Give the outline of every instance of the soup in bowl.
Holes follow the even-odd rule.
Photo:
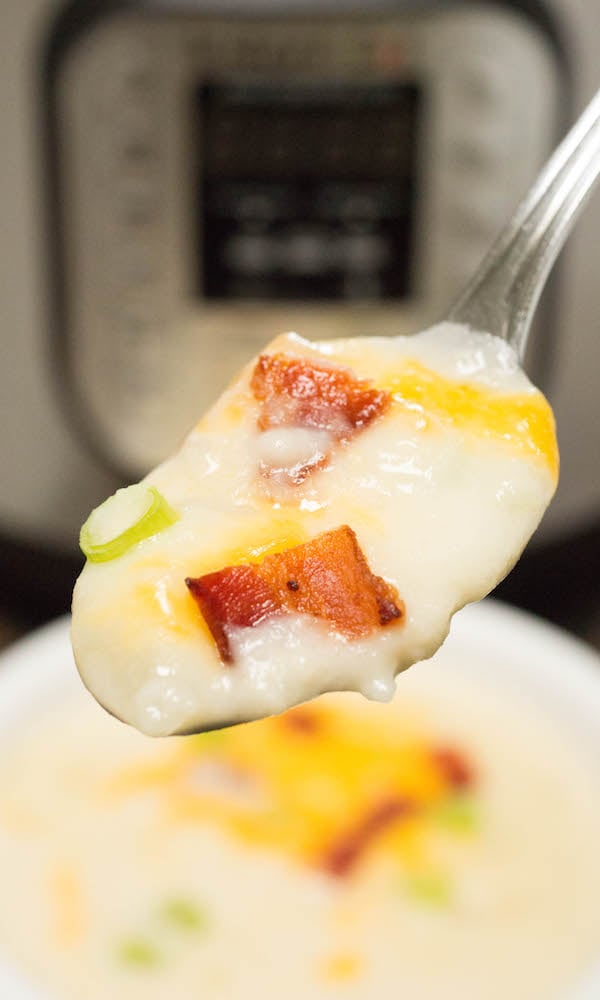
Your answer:
[[[3,724],[0,775],[0,994],[15,1000],[33,996],[50,1000],[166,1000],[175,997],[382,1000],[403,996],[415,1000],[505,1000],[568,1000],[589,984],[600,993],[592,968],[600,956],[600,675],[596,655],[562,633],[520,613],[487,601],[457,615],[448,642],[435,656],[399,678],[396,697],[387,705],[369,703],[356,694],[331,694],[271,718],[199,736],[149,739],[105,714],[77,681],[64,619],[14,646],[2,658],[0,712]]]

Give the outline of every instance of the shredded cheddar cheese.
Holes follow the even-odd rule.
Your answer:
[[[53,922],[53,935],[58,947],[67,949],[76,946],[85,934],[85,904],[83,887],[77,872],[69,865],[62,865],[53,870],[50,874],[48,886]]]
[[[383,722],[376,712],[341,711],[323,699],[318,704],[295,709],[284,715],[179,742],[158,766],[145,763],[116,775],[107,792],[112,796],[131,795],[154,788],[161,796],[166,815],[173,823],[198,822],[214,825],[246,845],[286,854],[297,863],[337,876],[351,875],[375,853],[395,859],[395,863],[419,870],[426,859],[426,831],[438,827],[437,811],[456,794],[446,770],[439,765],[441,751],[416,736],[398,732],[392,720]],[[455,836],[450,827],[445,836]]]
[[[350,982],[357,979],[360,975],[363,969],[363,962],[360,956],[356,953],[345,953],[333,954],[324,960],[321,967],[321,974],[324,979],[333,983],[341,983]]]
[[[478,437],[503,441],[515,449],[545,462],[555,479],[558,475],[559,461],[552,410],[543,395],[537,390],[519,394],[505,394],[472,383],[463,383],[445,378],[416,361],[407,361],[400,371],[393,373],[379,384],[392,393],[395,404],[411,412],[422,428],[433,431],[440,424],[452,425],[458,429]]]

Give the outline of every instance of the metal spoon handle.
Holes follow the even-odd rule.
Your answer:
[[[527,195],[484,259],[474,276],[452,307],[447,318],[506,339],[522,359],[532,318],[547,276],[600,172],[600,90],[590,103],[548,161]]]

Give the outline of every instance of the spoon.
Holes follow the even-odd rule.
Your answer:
[[[80,536],[88,561],[74,591],[72,637],[77,663],[85,683],[112,713],[154,736],[199,732],[284,710],[328,690],[357,690],[379,700],[392,696],[396,673],[429,655],[444,641],[453,611],[487,593],[504,576],[535,529],[555,490],[558,462],[551,411],[522,372],[500,366],[491,334],[509,343],[522,360],[532,318],[543,284],[600,169],[600,91],[559,147],[447,318],[460,328],[449,330],[457,363],[481,336],[488,352],[485,363],[506,391],[489,403],[480,383],[464,388],[467,395],[431,391],[433,413],[441,398],[439,433],[422,434],[424,424],[406,418],[430,391],[427,373],[394,393],[358,378],[344,341],[322,345],[324,353],[283,336],[244,371],[179,451],[141,482],[116,493],[91,514]],[[485,454],[470,448],[456,418],[482,424]],[[398,363],[410,338],[379,345],[388,366]],[[421,351],[436,350],[435,339],[446,335],[434,328],[421,334]],[[346,443],[374,423],[368,446],[351,450]],[[293,492],[320,470],[324,472],[307,496]],[[248,560],[248,538],[262,559]],[[384,527],[399,522],[403,530],[386,534]]]
[[[547,162],[528,193],[485,257],[469,283],[452,306],[446,318],[450,321],[491,333],[505,340],[513,347],[522,362],[533,316],[547,277],[600,173],[600,91],[598,91]]]

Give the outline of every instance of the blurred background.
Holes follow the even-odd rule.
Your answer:
[[[0,646],[67,610],[80,564],[78,529],[92,507],[167,455],[241,364],[282,329],[317,337],[412,333],[442,316],[517,205],[555,144],[600,84],[600,0],[141,0],[0,0]],[[11,1000],[32,995],[6,983],[5,951],[58,996],[113,997],[233,996],[244,995],[279,996],[340,996],[332,973],[371,997],[371,930],[386,927],[399,975],[414,956],[417,983],[442,974],[443,989],[403,989],[406,996],[549,1000],[598,956],[600,695],[595,656],[491,603],[460,615],[439,658],[406,675],[399,717],[360,699],[347,730],[318,703],[270,720],[192,739],[150,741],[103,714],[83,690],[71,666],[65,622],[6,655],[0,712],[4,751],[0,756],[0,995]],[[565,627],[600,648],[600,194],[593,196],[561,256],[539,308],[525,367],[556,409],[563,473],[556,500],[521,561],[497,595]],[[315,887],[314,846],[340,845],[369,891],[349,896],[357,953],[338,952],[341,923],[319,923],[322,878],[339,877],[339,854],[324,853]],[[328,963],[321,992],[296,982],[293,963],[313,933]],[[306,857],[287,852],[285,834],[311,847]],[[529,967],[553,988],[528,989]],[[283,987],[268,985],[279,952]],[[31,709],[39,704],[54,706],[46,723]],[[600,996],[597,970],[584,997]],[[269,914],[278,937],[262,931]]]
[[[0,632],[3,642],[66,610],[79,564],[78,529],[91,506],[165,456],[243,361],[280,330],[294,329],[309,337],[412,332],[442,315],[526,190],[551,148],[600,83],[600,0],[532,0],[528,2],[408,2],[265,0],[149,0],[145,2],[6,0],[0,5],[1,134],[0,179]],[[600,364],[598,255],[600,197],[594,197],[566,247],[540,308],[527,368],[555,407],[562,454],[562,484],[542,529],[498,595],[566,626],[600,647]]]

